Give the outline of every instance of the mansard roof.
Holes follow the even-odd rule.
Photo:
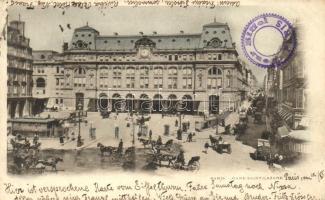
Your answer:
[[[154,46],[158,49],[193,49],[198,47],[200,40],[201,34],[190,34],[158,35],[153,34],[144,36],[140,35],[131,35],[105,36],[101,36],[97,37],[96,42],[96,48],[99,50],[120,50],[118,49],[129,50],[134,49],[140,42],[144,42],[144,40],[151,41]]]
[[[214,21],[215,22],[204,25],[201,33],[185,33],[182,31],[176,34],[157,34],[157,32],[153,32],[153,34],[145,35],[143,33],[131,35],[119,35],[116,33],[113,35],[100,35],[98,31],[87,25],[76,29],[75,33],[82,31],[87,31],[91,30],[96,31],[97,34],[93,35],[82,35],[74,34],[71,41],[70,49],[72,50],[81,48],[79,44],[85,44],[87,50],[112,51],[131,51],[137,48],[141,44],[145,44],[159,50],[190,50],[206,48],[228,48],[226,49],[234,48],[231,37],[230,31],[227,23],[222,23]]]

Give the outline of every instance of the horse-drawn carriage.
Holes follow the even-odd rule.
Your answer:
[[[200,161],[200,157],[198,156],[193,156],[186,164],[184,157],[182,150],[178,155],[175,155],[175,153],[173,153],[165,151],[159,151],[159,153],[154,151],[153,152],[153,158],[152,162],[156,165],[161,166],[159,167],[163,166],[163,162],[167,162],[166,167],[169,167],[173,169],[179,170],[183,170],[190,171],[199,170],[200,166],[199,159]]]
[[[199,170],[200,168],[200,164],[199,159],[200,161],[200,156],[194,156],[188,161],[187,165],[184,161],[184,163],[175,161],[172,167],[172,168],[180,170],[192,171]]]
[[[226,153],[231,154],[232,150],[231,148],[231,144],[228,143],[223,141],[222,137],[220,135],[219,138],[216,138],[210,135],[209,137],[210,141],[211,144],[205,143],[209,146],[207,147],[211,147],[214,150],[219,153],[221,153],[228,152]]]
[[[253,155],[253,159],[258,160],[262,160],[266,161],[270,158],[271,154],[271,149],[269,141],[264,139],[258,139],[258,143],[257,148],[254,153]]]
[[[39,155],[41,143],[37,142],[35,142],[32,146],[27,139],[26,137],[23,142],[12,139],[11,138],[10,142],[13,148],[13,160],[14,166],[13,166],[16,173],[31,173],[33,174],[38,173],[42,173],[45,171],[46,167],[51,167],[51,170],[56,172],[57,170],[56,166],[58,163],[63,161],[63,159],[58,157],[50,157],[46,159],[40,159],[40,155]]]

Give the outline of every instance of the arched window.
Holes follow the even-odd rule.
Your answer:
[[[39,77],[36,81],[36,87],[45,87],[46,84],[45,79],[40,77],[40,79]]]
[[[191,89],[192,87],[192,69],[188,67],[184,68],[183,67],[182,74],[182,81],[183,89]]]
[[[155,67],[154,70],[154,88],[162,88],[163,86],[163,68],[161,67]]]
[[[133,67],[128,67],[126,71],[126,87],[129,88],[134,88],[135,86],[135,68]]]
[[[120,88],[121,86],[121,76],[122,72],[120,67],[114,67],[113,70],[113,88]]]
[[[149,86],[149,68],[147,67],[141,67],[140,70],[140,88],[148,88]]]
[[[218,68],[217,67],[213,67],[209,69],[208,74],[211,75],[222,75],[222,71]]]
[[[76,74],[74,75],[85,75],[86,73],[84,68],[80,67],[76,69],[75,69],[74,73]]]
[[[218,68],[214,66],[215,67],[210,68],[208,72],[207,87],[209,89],[214,89],[221,88],[222,86],[222,73],[221,69]]]
[[[168,88],[171,89],[176,89],[177,87],[177,68],[175,67],[170,67],[168,70]]]

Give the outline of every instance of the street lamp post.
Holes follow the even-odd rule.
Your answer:
[[[81,139],[81,135],[80,133],[81,129],[80,124],[81,118],[80,114],[81,114],[82,105],[79,101],[78,108],[78,132],[77,147],[83,146],[82,145]]]
[[[135,132],[134,119],[134,114],[132,117],[132,138],[133,136],[132,142],[133,147],[135,144]]]
[[[177,138],[178,140],[182,140],[182,124],[181,117],[181,113],[179,110],[178,114],[179,118],[179,128],[177,132]]]

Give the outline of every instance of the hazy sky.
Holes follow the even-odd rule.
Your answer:
[[[53,50],[61,52],[63,42],[70,42],[74,28],[86,25],[87,22],[92,27],[99,31],[101,35],[111,35],[117,31],[120,35],[129,34],[139,34],[140,30],[146,34],[151,34],[153,30],[162,33],[179,33],[180,29],[187,33],[201,33],[203,24],[212,23],[215,16],[217,22],[228,22],[232,36],[233,42],[236,42],[236,48],[241,58],[247,63],[254,73],[260,83],[262,83],[266,70],[251,64],[245,57],[241,49],[240,38],[244,26],[253,18],[262,13],[273,12],[284,16],[290,20],[294,18],[294,10],[286,10],[285,14],[280,9],[274,10],[267,8],[246,7],[234,8],[217,8],[213,9],[203,8],[188,8],[148,7],[133,8],[127,7],[121,7],[110,9],[102,9],[92,8],[88,10],[72,8],[64,10],[66,14],[62,15],[63,9],[40,9],[28,10],[24,8],[12,7],[9,10],[9,21],[18,19],[20,13],[21,20],[26,22],[26,28],[25,35],[31,39],[31,47],[35,50]],[[64,26],[64,32],[61,32],[59,25]],[[67,24],[71,24],[71,30],[67,29]],[[271,40],[264,42],[272,44]]]

